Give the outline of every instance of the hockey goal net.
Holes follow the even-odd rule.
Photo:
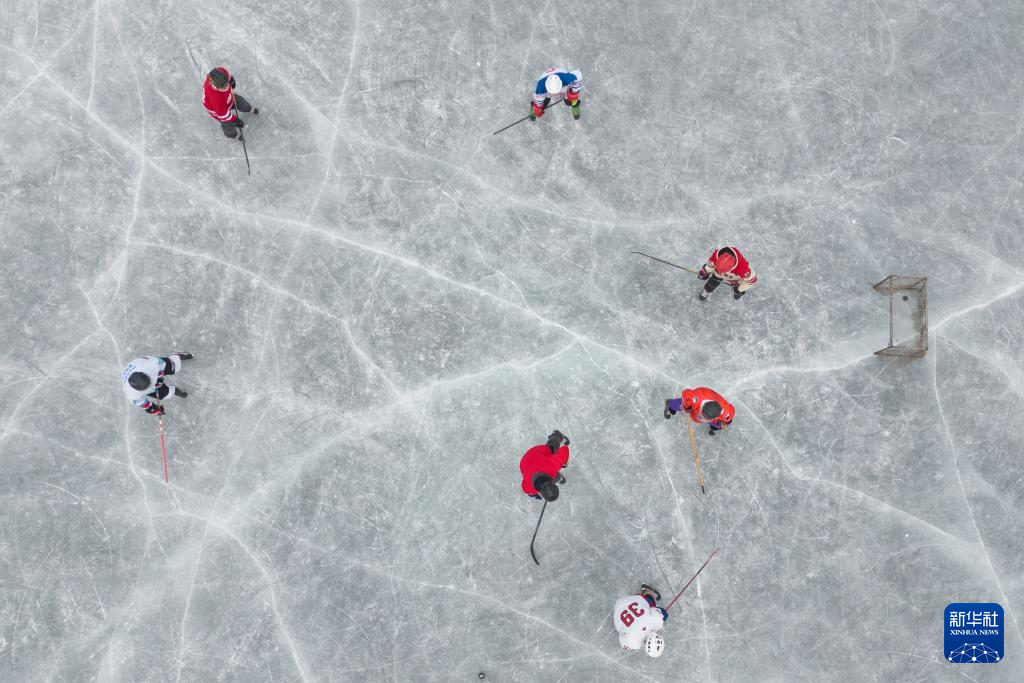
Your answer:
[[[887,347],[875,352],[875,355],[914,358],[924,357],[928,348],[927,298],[927,278],[895,275],[891,275],[872,286],[874,290],[887,295],[889,300],[889,338]]]

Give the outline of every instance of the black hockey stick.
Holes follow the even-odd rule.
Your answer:
[[[492,135],[495,135],[508,129],[530,118],[531,114],[530,114],[510,124],[499,130],[495,131]],[[562,99],[555,101],[549,101],[545,103],[541,110],[545,111],[552,104],[562,101]]]
[[[535,531],[531,540],[530,549],[531,554],[535,563],[540,567],[540,564],[535,553],[534,548],[534,543],[537,536],[538,531],[546,509],[547,500],[545,500],[536,526]]]
[[[720,548],[718,548],[713,551],[709,557],[696,573],[673,599],[665,609],[668,611],[682,595],[685,591],[693,582],[701,572],[708,564],[715,555],[719,552]]]
[[[651,256],[642,252],[637,251],[633,251],[630,253],[641,255],[653,260],[688,272],[697,275],[699,275],[698,271],[693,270],[689,268],[683,267],[678,265],[656,257]]]
[[[247,150],[243,131],[240,127],[238,130],[240,140],[242,144],[246,162],[247,166],[247,173],[251,178],[251,168],[247,152]],[[237,121],[239,120],[238,115],[237,105],[233,105]],[[234,95],[232,88],[232,96]]]
[[[201,76],[202,74],[202,69],[199,64],[196,60],[192,52],[190,45],[188,41],[184,41],[188,50],[190,58],[192,62]]]

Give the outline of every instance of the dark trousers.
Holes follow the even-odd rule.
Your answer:
[[[250,112],[252,108],[251,104],[242,96],[237,93],[234,94],[235,104],[238,111],[246,113]],[[238,134],[238,130],[234,121],[230,122],[221,122],[222,130],[226,137],[234,139]]]
[[[163,383],[163,377],[175,374],[174,366],[172,360],[168,357],[160,357],[165,364],[164,370],[157,380],[156,390],[146,395],[151,398],[156,398],[161,400],[165,399],[171,390]]]
[[[171,375],[175,374],[174,365],[172,361],[169,357],[161,357],[160,359],[165,362],[165,366],[161,377],[167,375]]]
[[[715,277],[711,275],[705,283],[704,290],[709,293],[714,291],[721,284],[723,280]]]
[[[170,392],[170,389],[166,385],[161,382],[161,383],[157,385],[156,390],[146,395],[150,398],[162,400],[166,398]]]

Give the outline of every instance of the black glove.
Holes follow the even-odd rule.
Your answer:
[[[547,439],[546,444],[552,454],[556,453],[558,449],[562,443],[562,435],[556,429]]]
[[[244,123],[240,118],[236,118],[235,125],[239,129],[243,128],[245,124]]]
[[[556,479],[556,483],[561,485],[566,483],[566,479],[564,475],[560,472],[559,472]]]
[[[707,280],[709,276],[709,275],[706,271],[705,267],[702,267],[700,271],[698,273],[698,278],[701,280]]]
[[[232,75],[229,80],[230,85],[233,90],[236,86],[236,82],[235,79]]]
[[[161,416],[165,414],[165,408],[163,405],[155,404],[151,404],[146,410],[146,412],[152,415],[157,415]]]
[[[734,290],[733,296],[734,300],[739,300],[745,293],[738,290]]]
[[[548,438],[548,442],[558,440],[559,445],[564,445],[568,446],[570,444],[570,440],[556,428]]]

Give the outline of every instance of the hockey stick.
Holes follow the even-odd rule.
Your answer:
[[[165,434],[162,416],[159,416],[159,420],[161,443],[163,458],[163,464],[165,476],[165,482],[169,483],[169,479],[167,457],[167,452],[165,442]]]
[[[713,551],[709,557],[682,589],[673,599],[666,608],[666,612],[671,608],[708,564],[715,555],[719,552],[720,548],[718,548]]]
[[[192,52],[190,45],[188,41],[184,41],[188,50],[190,58],[200,75],[202,77],[202,69],[196,60]]]
[[[540,567],[540,564],[535,553],[534,548],[534,543],[537,536],[538,531],[546,509],[547,500],[545,500],[536,526],[535,531],[531,540],[530,549],[531,554],[535,563]]]
[[[163,464],[165,476],[165,482],[169,483],[169,479],[167,457],[167,453],[165,441],[165,433],[162,415],[158,415],[161,444],[163,459]],[[155,391],[155,402],[158,407],[161,407],[159,392],[159,387],[157,387]]]
[[[492,135],[495,135],[508,129],[530,118],[531,115],[528,115],[510,124],[499,130],[495,131]],[[560,100],[554,101],[550,101],[542,107],[542,111],[546,111],[549,106],[558,102],[561,102],[563,98],[558,99]]]
[[[688,272],[697,275],[699,275],[698,271],[693,270],[689,268],[683,267],[665,260],[655,257],[649,255],[642,252],[637,251],[633,251],[630,253],[641,255],[653,260]]]
[[[696,447],[692,423],[688,424],[691,443],[695,460],[696,469],[698,480],[702,493],[705,494],[705,487]]]
[[[247,175],[251,177],[251,168],[248,156],[243,130],[239,127],[238,131],[240,140],[242,144],[247,166]],[[232,92],[233,107],[235,114],[237,120],[238,118],[238,113],[237,106],[234,102],[234,93],[232,88],[231,92]]]

